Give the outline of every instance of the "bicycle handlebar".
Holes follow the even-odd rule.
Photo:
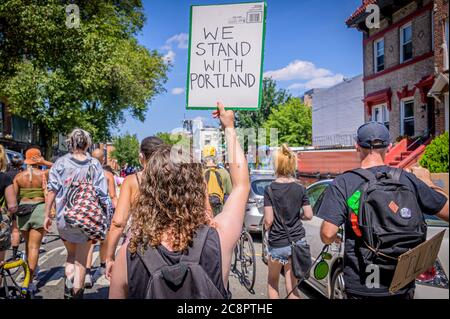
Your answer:
[[[21,289],[21,293],[25,295],[28,293],[28,288],[30,281],[31,277],[30,272],[28,265],[24,260],[20,259],[13,261],[4,263],[1,267],[6,270],[12,269],[20,267],[24,270],[25,277],[23,281]]]

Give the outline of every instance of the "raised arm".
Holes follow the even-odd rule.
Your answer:
[[[218,103],[218,110],[213,113],[214,118],[219,118],[225,131],[225,136],[227,147],[228,160],[230,164],[231,177],[233,185],[231,193],[227,200],[221,213],[216,216],[215,220],[221,243],[223,272],[224,282],[227,282],[230,268],[232,252],[242,230],[245,212],[245,208],[248,198],[250,186],[248,168],[247,162],[243,151],[238,141],[236,131],[234,127],[234,115],[233,111],[226,111],[222,103]]]
[[[126,225],[128,221],[130,214],[130,208],[133,197],[132,186],[136,179],[135,175],[129,175],[124,181],[122,185],[118,202],[107,237],[106,260],[106,276],[108,279],[111,277],[112,269],[114,264],[115,256],[115,252],[119,241],[124,231]]]

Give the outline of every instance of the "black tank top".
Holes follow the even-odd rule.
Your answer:
[[[229,292],[225,288],[223,283],[220,239],[217,232],[214,228],[210,228],[207,235],[207,239],[204,246],[200,260],[200,264],[210,278],[211,280],[225,298],[229,298],[230,296]],[[130,253],[127,249],[128,293],[128,299],[141,299],[145,298],[147,286],[151,276],[141,259],[136,255]],[[161,245],[156,248],[163,258],[169,265],[177,264],[183,254],[179,252],[172,252]]]

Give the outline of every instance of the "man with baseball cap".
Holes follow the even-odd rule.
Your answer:
[[[338,241],[339,227],[343,226],[345,233],[345,242],[343,272],[346,297],[351,299],[384,298],[411,299],[414,295],[414,281],[398,291],[394,294],[390,294],[389,289],[390,282],[380,280],[376,285],[369,285],[367,279],[374,272],[368,272],[360,248],[364,244],[359,234],[355,230],[355,226],[352,220],[351,199],[366,181],[363,177],[353,172],[347,172],[335,178],[335,179],[325,192],[322,203],[318,210],[317,215],[324,220],[321,229],[321,239],[326,245]],[[369,175],[380,176],[392,174],[392,168],[385,164],[385,159],[390,143],[390,137],[388,129],[382,124],[375,122],[368,122],[357,129],[356,148],[359,155],[363,172],[368,171]],[[436,216],[448,222],[448,197],[443,190],[433,184],[428,170],[418,167],[414,167],[409,171],[400,171],[399,182],[407,186],[416,197],[420,215],[424,213]],[[391,282],[394,272],[387,274],[383,273]]]

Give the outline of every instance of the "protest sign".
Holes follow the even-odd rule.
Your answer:
[[[408,284],[415,280],[417,276],[429,269],[433,266],[437,258],[443,237],[444,237],[445,231],[441,231],[440,233],[413,249],[403,254],[399,257],[394,276],[389,289],[390,293],[394,293]]]
[[[236,109],[255,110],[261,105],[262,85],[266,6],[264,1],[255,3],[242,3],[232,4],[191,6],[188,71],[187,78],[187,109],[211,109],[216,108],[216,102],[221,101],[227,109]]]

